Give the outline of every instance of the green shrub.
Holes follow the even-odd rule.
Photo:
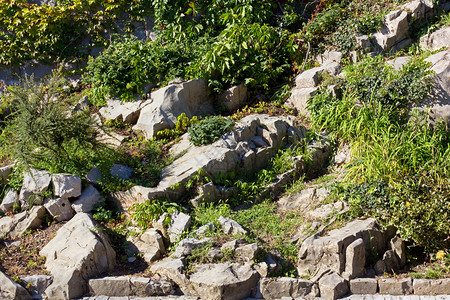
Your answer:
[[[286,32],[279,32],[276,28],[266,25],[262,25],[255,23],[250,25],[246,23],[241,22],[237,23],[230,23],[220,34],[212,45],[206,51],[198,64],[193,67],[201,69],[200,75],[210,79],[210,83],[217,93],[228,87],[243,82],[249,86],[257,86],[266,89],[275,81],[285,78],[290,75],[291,67],[290,62],[296,48],[293,41]]]
[[[94,161],[101,162],[108,161],[113,155],[107,147],[98,142],[97,137],[98,126],[88,110],[75,113],[69,110],[75,99],[61,88],[65,81],[56,74],[46,82],[36,83],[32,77],[23,81],[23,87],[10,87],[7,99],[11,106],[12,114],[7,117],[7,126],[1,135],[6,143],[2,145],[3,153],[8,153],[9,157],[23,165],[27,168],[32,167],[46,169],[52,172],[65,172],[79,174],[85,174],[95,165]]]
[[[213,117],[208,117],[192,125],[188,130],[189,135],[189,139],[194,145],[198,146],[212,143],[220,138],[220,136],[232,130],[234,126],[234,120],[220,116],[211,116]]]
[[[153,220],[157,220],[163,213],[167,212],[172,213],[176,211],[176,210],[181,211],[181,208],[178,204],[169,202],[167,200],[159,199],[150,199],[145,202],[133,205],[131,209],[131,218],[137,225],[143,229],[146,229],[152,226],[151,225]]]

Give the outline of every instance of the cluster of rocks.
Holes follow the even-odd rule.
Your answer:
[[[176,157],[182,155],[162,171],[162,177],[158,185],[152,189],[140,186],[135,186],[128,191],[113,193],[113,199],[118,206],[125,210],[133,204],[142,202],[156,197],[176,200],[186,195],[185,184],[201,169],[210,176],[220,173],[226,174],[231,171],[244,170],[249,173],[263,168],[281,147],[289,147],[305,140],[306,136],[306,131],[304,127],[295,127],[292,118],[286,117],[273,117],[255,114],[243,118],[235,125],[235,129],[212,144],[203,146],[193,146],[188,142],[187,134],[183,136],[180,142],[172,148],[172,154]],[[297,157],[296,170],[312,172],[322,167],[329,155],[329,142],[323,139],[308,146],[312,153],[312,162],[307,171],[301,157]],[[203,200],[214,201],[221,197],[228,195],[230,191],[219,187],[210,186],[205,188],[208,192],[201,196],[202,200],[198,198],[193,202]],[[276,183],[280,186],[286,184],[292,174],[280,175]],[[269,188],[274,189],[275,185]]]
[[[184,114],[189,118],[196,116],[202,116],[211,115],[215,113],[214,107],[220,107],[229,112],[233,111],[243,104],[247,99],[248,94],[247,89],[244,85],[233,86],[219,95],[213,97],[209,92],[207,86],[207,81],[203,79],[196,79],[194,80],[184,81],[180,80],[171,82],[170,84],[151,93],[149,99],[124,103],[119,100],[109,100],[106,106],[100,109],[99,114],[106,119],[111,120],[117,120],[129,124],[134,125],[133,129],[141,130],[146,137],[150,138],[156,135],[159,130],[174,128],[179,115]]]
[[[390,50],[395,52],[403,49],[411,45],[412,41],[408,36],[408,32],[413,22],[417,22],[422,19],[431,17],[433,15],[434,3],[430,0],[414,0],[403,5],[397,10],[392,11],[386,15],[384,23],[381,29],[370,37],[366,35],[361,35],[356,37],[357,43],[361,48],[367,51],[372,51],[385,52]]]

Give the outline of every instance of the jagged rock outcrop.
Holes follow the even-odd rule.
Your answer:
[[[115,263],[115,253],[108,241],[88,214],[82,213],[78,213],[67,223],[59,229],[55,237],[40,251],[40,255],[45,256],[47,260],[45,264],[46,268],[50,271],[54,278],[53,283],[44,291],[49,299],[73,299],[82,296],[87,290],[86,280],[104,272],[113,270]]]
[[[214,113],[214,109],[212,104],[212,100],[207,91],[207,82],[203,79],[197,79],[179,83],[172,84],[151,93],[151,97],[141,111],[136,124],[133,129],[142,130],[147,138],[151,138],[159,131],[168,128],[174,128],[178,117],[183,113],[188,117],[208,115]]]
[[[432,33],[422,36],[420,40],[420,46],[421,46],[432,51],[438,50],[445,47],[450,47],[450,26],[449,26],[442,28]]]
[[[155,197],[163,197],[171,199],[178,199],[185,195],[185,183],[201,169],[210,175],[243,169],[247,172],[252,172],[264,167],[279,148],[285,145],[298,142],[306,137],[306,130],[302,127],[298,128],[294,126],[292,119],[287,117],[271,117],[267,115],[260,115],[256,114],[245,117],[236,124],[233,131],[224,135],[217,141],[212,144],[203,146],[193,146],[187,143],[184,149],[178,149],[179,153],[186,152],[162,171],[162,177],[157,187],[151,188],[136,186],[127,191],[114,193],[112,197],[119,208],[125,209],[136,203],[142,202]]]
[[[6,300],[25,300],[32,299],[31,295],[27,292],[27,290],[7,276],[4,273],[0,272],[0,298]]]

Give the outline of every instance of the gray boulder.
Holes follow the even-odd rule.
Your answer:
[[[239,300],[250,296],[256,287],[260,275],[248,265],[244,265],[229,263],[221,263],[219,264],[211,264],[199,265],[190,277],[190,282],[189,287],[191,295],[195,295],[203,299],[208,299]]]
[[[308,280],[294,278],[284,277],[279,278],[264,278],[260,280],[260,291],[264,299],[279,299],[283,297],[297,298],[302,297],[314,297],[318,296],[318,290],[316,285],[312,281]]]
[[[128,124],[136,124],[140,114],[142,108],[149,104],[149,102],[140,100],[140,101],[127,102],[123,102],[120,100],[108,100],[106,106],[101,108],[99,111],[100,115],[106,119],[112,120],[116,120],[121,121]]]
[[[244,234],[245,235],[248,233],[240,224],[230,218],[226,217],[220,216],[218,220],[222,227],[223,232],[228,235]]]
[[[432,0],[413,0],[401,6],[401,9],[406,11],[409,12],[411,18],[418,19],[422,18],[432,11],[434,7]]]
[[[0,167],[0,183],[6,183],[9,177],[13,170],[14,165],[8,165],[6,166]]]
[[[445,47],[449,47],[450,45],[450,26],[449,26],[442,28],[430,34],[424,35],[420,40],[420,46],[432,51],[435,51]]]
[[[76,175],[72,176],[60,174],[55,174],[52,176],[53,186],[53,192],[55,196],[68,199],[68,198],[77,197],[81,195],[81,178]]]
[[[73,217],[74,213],[74,212],[68,199],[66,198],[56,198],[54,199],[48,199],[46,203],[44,205],[48,212],[58,221],[64,221],[69,220]]]
[[[217,96],[216,97],[216,103],[226,109],[226,111],[231,112],[235,110],[241,106],[246,101],[248,96],[247,87],[246,87],[242,84],[241,84],[237,86],[234,86],[226,90],[221,94]]]
[[[182,240],[178,243],[177,247],[172,255],[172,257],[177,258],[185,257],[191,254],[194,249],[202,247],[208,244],[208,243],[212,243],[212,240],[209,238],[201,240],[200,240],[193,238],[187,238]]]
[[[53,280],[52,276],[46,275],[33,275],[29,276],[21,277],[22,283],[26,288],[31,295],[36,296],[42,296],[46,288],[51,284]]]
[[[0,272],[0,298],[6,300],[24,300],[33,299],[30,295],[27,291],[27,290],[4,274],[4,273]]]
[[[151,100],[147,100],[151,102],[143,108],[136,124],[133,128],[138,130],[142,130],[147,138],[151,138],[159,131],[168,128],[174,128],[178,117],[183,113],[188,117],[207,115],[215,113],[214,111],[211,99],[207,92],[207,85],[206,80],[199,79],[169,85],[151,93]]]
[[[404,39],[408,33],[409,28],[408,19],[408,14],[406,11],[396,10],[389,13],[385,18],[385,22],[381,30],[373,34],[374,41],[380,50],[385,51]]]
[[[346,264],[353,267],[355,262],[346,262],[347,250],[350,251],[349,245],[360,238],[364,241],[366,253],[365,258],[373,248],[378,253],[383,253],[385,249],[385,240],[384,233],[375,219],[369,218],[364,220],[356,220],[349,223],[344,227],[339,229],[334,229],[323,236],[315,235],[311,236],[304,241],[299,251],[297,268],[299,275],[316,274],[319,270],[328,269],[342,275],[346,268]],[[349,257],[360,258],[356,255],[349,255]],[[363,266],[365,263],[360,262]]]
[[[191,217],[181,212],[176,212],[171,215],[171,222],[168,229],[169,238],[172,243],[176,242],[184,231],[188,229],[191,223]]]
[[[150,271],[154,274],[156,274],[175,283],[175,284],[179,286],[183,293],[188,296],[191,295],[188,287],[189,285],[189,281],[187,277],[183,272],[184,268],[184,258],[174,259],[169,257],[157,262],[151,266]]]
[[[84,212],[86,213],[91,212],[94,207],[96,203],[100,202],[102,199],[101,195],[95,187],[91,185],[89,185],[81,194],[81,196],[75,201],[71,204],[73,210],[78,213],[80,212]]]
[[[341,298],[347,294],[349,290],[348,282],[337,274],[333,272],[324,275],[319,281],[319,285],[320,293],[321,298],[333,300]]]
[[[24,174],[23,185],[19,195],[19,200],[21,204],[22,208],[27,208],[35,204],[42,204],[42,199],[41,195],[48,189],[52,177],[50,173],[46,171],[32,169],[28,172]]]
[[[432,63],[431,69],[436,74],[433,79],[434,81],[434,88],[431,96],[430,96],[415,107],[417,109],[428,113],[431,124],[442,120],[450,125],[450,51],[442,51],[428,57],[425,61]]]
[[[113,270],[116,261],[115,253],[104,234],[96,228],[98,227],[88,214],[82,213],[78,213],[67,223],[59,229],[55,237],[40,251],[40,255],[45,256],[46,260],[45,267],[50,271],[54,278],[53,283],[45,290],[45,294],[51,299],[73,299],[82,296],[87,290],[86,280],[101,273]]]
[[[15,215],[11,217],[7,216],[0,219],[0,236],[4,236],[7,238],[14,239],[21,236],[25,232],[30,229],[35,229],[40,227],[42,223],[42,220],[46,210],[43,206],[35,206],[29,210]]]
[[[15,204],[19,202],[18,192],[11,189],[6,193],[6,194],[0,206],[0,211],[2,212],[6,212],[12,210]]]

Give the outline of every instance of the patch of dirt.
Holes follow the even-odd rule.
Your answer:
[[[11,277],[28,275],[43,274],[48,274],[48,272],[45,268],[45,257],[41,257],[39,254],[40,250],[55,236],[58,229],[62,227],[65,223],[56,223],[58,224],[53,224],[46,228],[36,230],[31,233],[14,240],[0,240],[0,270]]]

